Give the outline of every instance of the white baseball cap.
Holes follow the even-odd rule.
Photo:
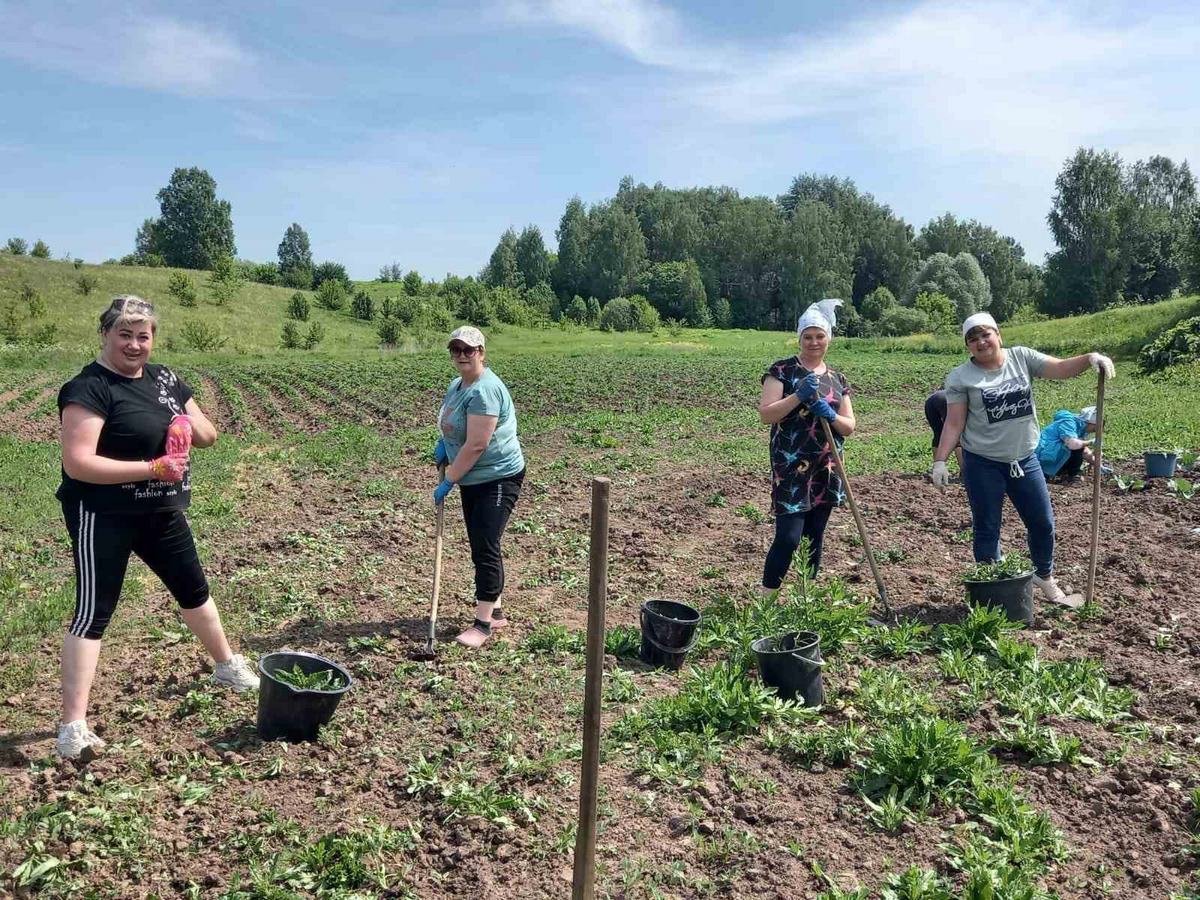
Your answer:
[[[457,328],[450,336],[447,347],[454,342],[458,341],[468,346],[481,348],[485,346],[485,339],[483,333],[478,329],[473,326],[468,325]]]

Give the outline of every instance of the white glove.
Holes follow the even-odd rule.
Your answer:
[[[942,461],[935,461],[932,468],[931,477],[933,484],[939,488],[944,489],[949,485],[950,475],[946,462]]]
[[[1102,354],[1095,352],[1088,354],[1090,366],[1099,373],[1102,370],[1106,378],[1110,380],[1115,377],[1115,368],[1112,360],[1108,357]]]
[[[1078,450],[1084,447],[1086,442],[1076,437],[1068,437],[1063,440],[1063,442],[1068,449],[1073,451]]]

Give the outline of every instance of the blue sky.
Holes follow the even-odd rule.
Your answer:
[[[981,220],[1017,238],[1036,262],[1053,246],[1044,221],[1062,161],[1081,144],[1117,150],[1130,160],[1158,153],[1200,164],[1200,21],[1192,3],[841,2],[729,3],[652,0],[492,0],[431,4],[370,2],[37,3],[0,0],[0,237],[45,238],[53,251],[98,260],[130,252],[136,227],[158,209],[154,197],[176,166],[204,166],[232,205],[239,256],[272,260],[287,224],[298,220],[310,234],[315,258],[343,261],[355,277],[370,278],[391,261],[430,277],[478,272],[505,226],[540,225],[549,244],[565,203],[576,192],[588,203],[612,196],[622,175],[676,187],[725,183],[747,194],[779,195],[801,171],[848,176],[917,226],[946,210]]]

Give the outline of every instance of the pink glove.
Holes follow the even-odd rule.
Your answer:
[[[178,482],[182,480],[187,470],[189,458],[185,455],[173,455],[169,453],[150,461],[150,470],[152,479],[167,482]]]
[[[171,421],[167,429],[166,451],[167,455],[188,457],[191,448],[193,431],[190,419],[187,415],[175,415]]]

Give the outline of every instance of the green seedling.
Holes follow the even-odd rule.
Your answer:
[[[745,503],[736,508],[735,512],[739,515],[756,524],[765,521],[766,516],[759,508],[752,503]]]
[[[954,900],[945,881],[936,872],[913,865],[902,873],[889,876],[881,892],[881,900]]]
[[[319,691],[337,691],[346,685],[344,679],[335,669],[326,669],[311,673],[304,673],[298,664],[294,664],[290,670],[282,669],[277,670],[272,674],[275,680],[288,685],[298,690]]]
[[[995,581],[1022,576],[1028,574],[1033,571],[1032,563],[1024,553],[1014,552],[1006,555],[999,560],[988,563],[978,563],[969,568],[963,575],[963,582],[984,582]]]
[[[1167,488],[1179,498],[1185,500],[1191,500],[1200,488],[1200,483],[1193,482],[1182,478],[1173,478],[1168,480],[1167,484]]]
[[[1135,492],[1142,491],[1146,488],[1146,484],[1145,480],[1129,476],[1124,476],[1118,475],[1113,478],[1114,483],[1120,492]]]

